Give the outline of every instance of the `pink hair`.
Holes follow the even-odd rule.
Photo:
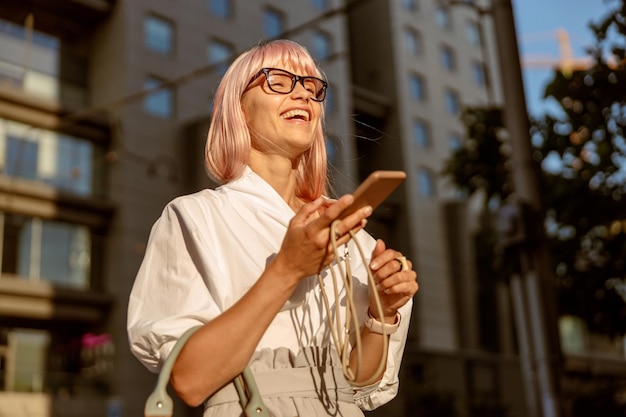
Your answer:
[[[205,167],[210,177],[220,184],[227,183],[240,177],[247,163],[251,150],[251,138],[241,106],[241,99],[251,78],[263,67],[278,67],[289,64],[300,74],[323,77],[309,53],[303,46],[288,40],[277,40],[267,43],[258,45],[243,53],[233,62],[223,77],[215,95],[211,122],[205,148]],[[322,106],[321,120],[316,130],[312,146],[301,156],[297,170],[296,187],[296,195],[306,201],[311,201],[323,194],[327,194],[327,158],[323,132],[324,106]]]

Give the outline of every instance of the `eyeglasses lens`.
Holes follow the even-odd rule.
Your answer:
[[[284,94],[288,94],[295,88],[296,80],[296,76],[285,72],[273,70],[266,73],[267,82],[270,89],[275,92]],[[325,88],[323,81],[314,77],[299,77],[299,79],[306,90],[310,92],[316,101],[322,101],[325,97]]]

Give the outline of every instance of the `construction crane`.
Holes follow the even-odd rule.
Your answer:
[[[530,56],[522,57],[522,65],[525,69],[542,68],[540,69],[550,68],[561,71],[566,74],[571,74],[572,71],[589,69],[593,62],[592,57],[575,57],[571,44],[568,32],[563,28],[556,29],[556,37],[559,49],[559,57],[532,57]]]
[[[579,57],[575,57],[568,32],[563,28],[559,28],[554,32],[550,32],[551,35],[555,33],[559,49],[559,57],[550,57],[530,56],[522,57],[522,65],[524,69],[534,69],[532,68],[544,69],[549,68],[560,71],[565,74],[570,74],[574,71],[588,70],[596,62],[591,56]],[[607,58],[607,64],[611,67],[617,67],[613,56]]]

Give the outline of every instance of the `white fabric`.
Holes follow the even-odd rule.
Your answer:
[[[152,229],[143,262],[138,272],[130,297],[128,311],[128,331],[132,353],[151,371],[158,372],[176,341],[186,329],[210,321],[234,304],[253,284],[279,249],[293,211],[272,187],[247,167],[241,178],[214,190],[207,189],[193,194],[177,198],[168,204]],[[317,278],[313,276],[304,279],[264,334],[255,350],[287,348],[295,355],[305,346],[330,346],[331,340]],[[411,305],[410,301],[400,310],[402,318],[399,331],[391,336],[386,371],[381,381],[375,385],[355,390],[355,401],[362,409],[371,410],[391,400],[397,393],[399,368],[408,330]],[[354,296],[361,325],[367,317],[368,295],[367,276],[356,246],[351,241],[348,245],[354,282]],[[362,230],[356,235],[369,259],[376,241]],[[327,269],[323,274],[326,291],[332,305],[334,301],[332,278]],[[340,300],[346,295],[342,289]]]

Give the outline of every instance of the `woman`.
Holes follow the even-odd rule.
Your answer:
[[[157,372],[178,338],[190,327],[202,325],[185,344],[172,370],[171,384],[178,395],[193,407],[205,402],[205,416],[239,416],[242,412],[231,381],[249,365],[272,416],[362,416],[360,409],[373,409],[391,400],[397,393],[399,367],[407,333],[412,297],[417,290],[416,276],[409,261],[407,270],[400,271],[399,252],[386,248],[384,242],[375,240],[362,230],[373,208],[365,207],[336,223],[337,244],[353,256],[335,259],[330,242],[331,224],[352,201],[351,194],[334,200],[326,198],[326,157],[322,130],[326,84],[306,49],[294,42],[282,40],[254,47],[236,59],[224,76],[217,91],[206,148],[206,170],[222,186],[175,199],[165,209],[152,229],[145,255],[130,296],[128,325],[132,352],[150,369]],[[316,276],[320,272],[330,304],[336,301],[328,268],[350,261],[363,353],[357,369],[356,355],[351,353],[349,368],[357,374],[351,386],[344,377],[332,340],[322,292]],[[372,256],[369,262],[378,288],[369,290],[365,266],[359,256],[350,232]],[[384,317],[376,316],[374,290],[380,297]],[[387,326],[390,342],[385,352],[380,326]],[[377,364],[386,357],[386,366],[377,374]],[[339,302],[345,302],[345,290],[341,290]],[[360,387],[365,380],[375,383]]]

